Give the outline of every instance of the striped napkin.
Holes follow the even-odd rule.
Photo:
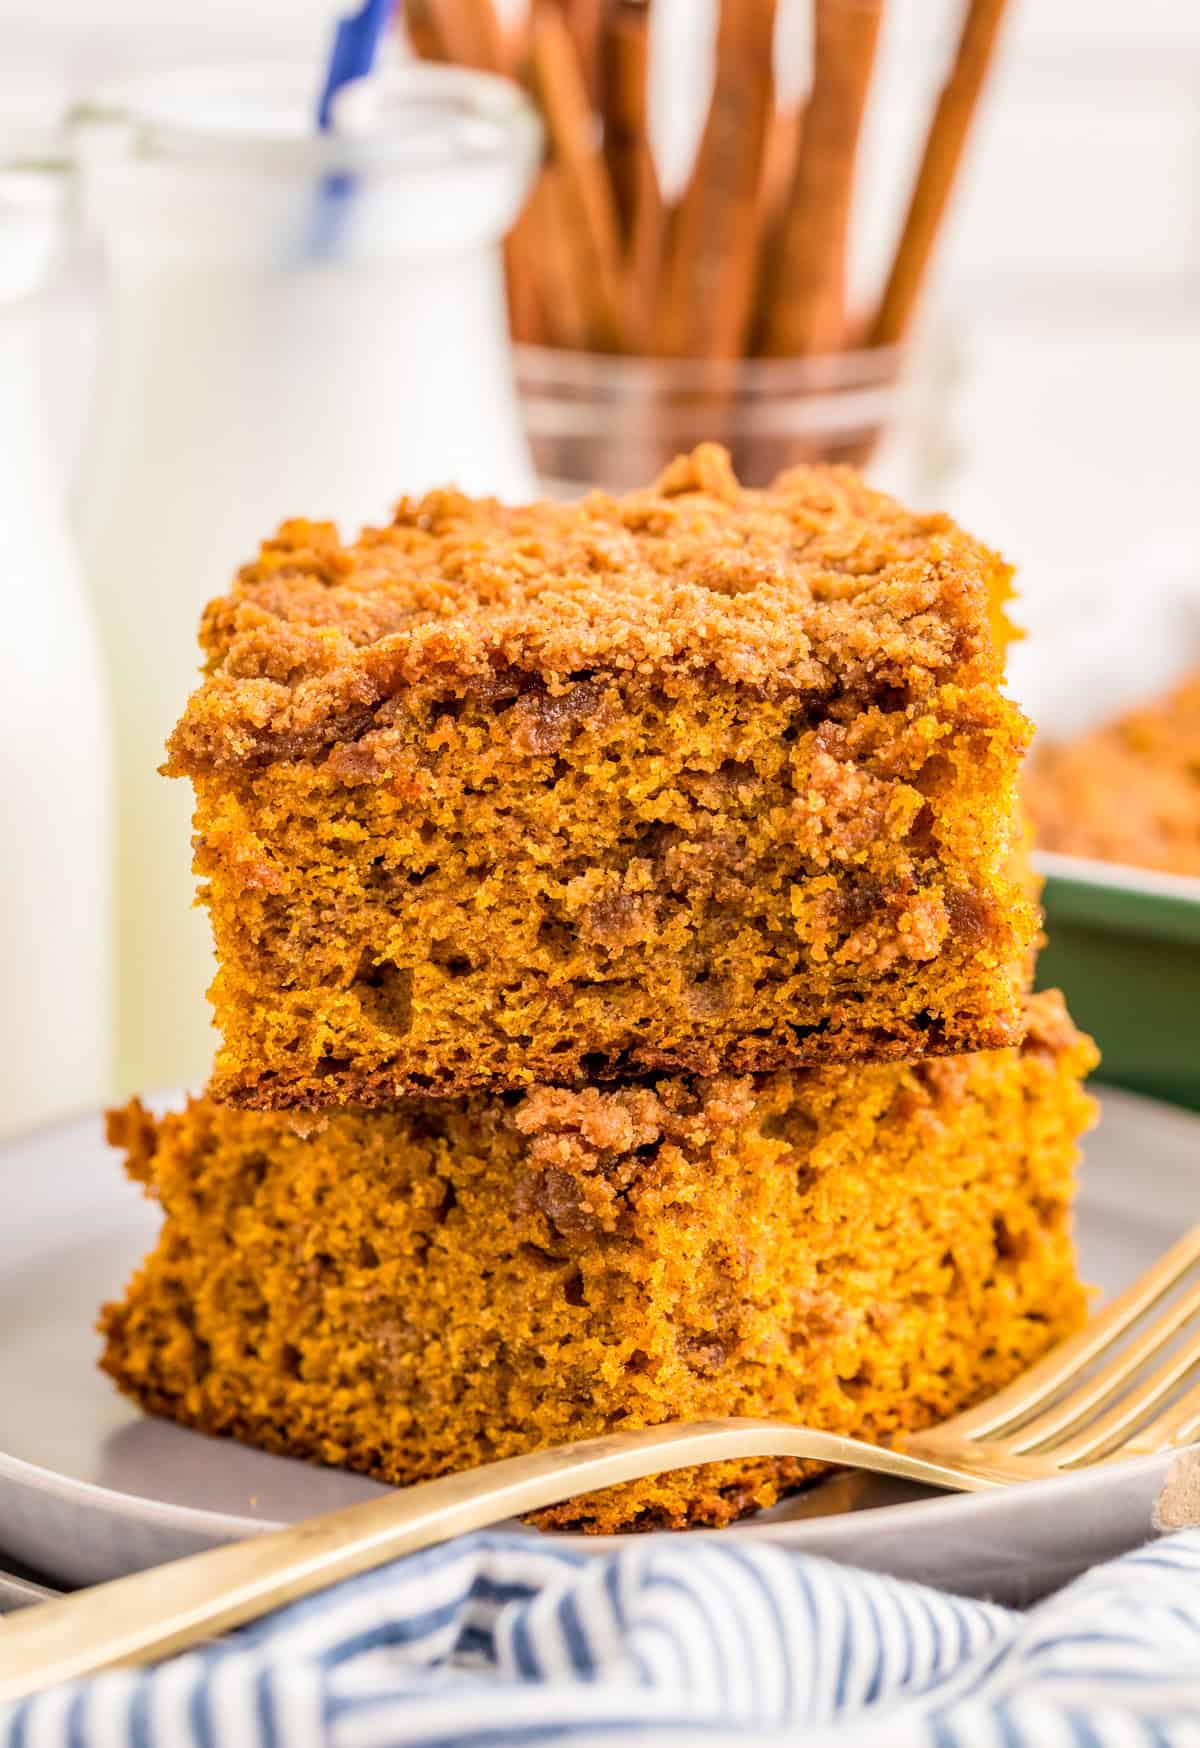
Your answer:
[[[739,1537],[653,1539],[595,1558],[515,1534],[476,1536],[414,1556],[282,1611],[212,1647],[145,1672],[115,1672],[0,1709],[0,1745],[16,1748],[447,1748],[508,1744],[747,1743],[879,1748],[1200,1748],[1200,1530],[1188,1530],[1097,1569],[1026,1614],[959,1598],[776,1548],[739,1545]]]

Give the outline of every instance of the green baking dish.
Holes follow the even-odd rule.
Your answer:
[[[1062,988],[1076,1022],[1095,1037],[1104,1055],[1099,1080],[1200,1110],[1200,881],[1039,851],[1034,860],[1045,881],[1043,897],[1048,941],[1038,963],[1037,986]]]

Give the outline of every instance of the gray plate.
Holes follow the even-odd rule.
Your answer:
[[[96,1370],[95,1314],[153,1241],[157,1213],[123,1177],[93,1117],[39,1131],[0,1152],[0,1176],[9,1188],[0,1239],[0,1551],[53,1581],[72,1586],[101,1580],[371,1496],[384,1489],[361,1477],[262,1453],[142,1417]],[[937,1496],[848,1475],[836,1478],[727,1533],[804,1549],[962,1591],[1018,1601],[1039,1595],[1095,1561],[1136,1544],[1150,1533],[1152,1507],[1166,1464],[1157,1456],[1045,1484],[971,1496]],[[1200,1118],[1124,1094],[1105,1092],[1102,1126],[1088,1141],[1079,1226],[1085,1276],[1110,1291],[1148,1265],[1183,1228],[1200,1219]],[[613,1540],[562,1537],[590,1552],[602,1552]]]

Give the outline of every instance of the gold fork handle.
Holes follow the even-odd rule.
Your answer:
[[[765,1420],[730,1418],[626,1431],[531,1453],[393,1492],[299,1524],[210,1550],[28,1609],[0,1624],[0,1702],[104,1668],[153,1661],[386,1561],[591,1490],[694,1464],[758,1457],[794,1457],[871,1470],[951,1490],[976,1490],[1006,1478],[956,1464],[914,1457],[829,1434]]]

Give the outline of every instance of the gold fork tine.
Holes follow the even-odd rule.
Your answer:
[[[1121,1294],[1080,1333],[1066,1341],[1014,1383],[975,1408],[958,1415],[938,1428],[938,1435],[954,1440],[997,1437],[1033,1412],[1101,1355],[1200,1260],[1200,1226],[1195,1226],[1173,1245],[1158,1262]]]
[[[1137,1426],[1147,1411],[1159,1405],[1200,1363],[1200,1334],[1182,1347],[1142,1383],[1128,1392],[1116,1405],[1072,1438],[1053,1448],[1052,1456],[1064,1467],[1097,1457],[1109,1450],[1124,1432]]]
[[[1023,1423],[1015,1433],[1001,1441],[1011,1451],[1022,1452],[1052,1448],[1057,1459],[1063,1453],[1065,1438],[1113,1398],[1180,1331],[1200,1312],[1200,1280],[1147,1327],[1122,1347],[1115,1357],[1043,1413]],[[1200,1334],[1188,1347],[1193,1356],[1184,1369],[1195,1362],[1200,1346]],[[1143,1387],[1147,1389],[1170,1368],[1161,1368]],[[1079,1444],[1080,1452],[1097,1447],[1091,1442]],[[1112,1422],[1117,1430],[1129,1422]]]
[[[1168,1409],[1156,1417],[1122,1443],[1110,1460],[1138,1455],[1148,1455],[1179,1445],[1185,1445],[1200,1439],[1200,1384],[1187,1391]]]

